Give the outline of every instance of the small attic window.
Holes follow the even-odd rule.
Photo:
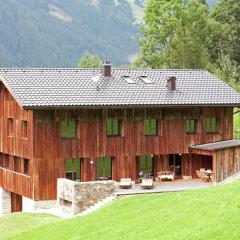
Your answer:
[[[125,76],[121,77],[128,83],[131,84],[135,84],[135,81],[129,76]]]
[[[146,76],[141,76],[138,78],[144,82],[144,83],[148,84],[152,84],[154,82]]]

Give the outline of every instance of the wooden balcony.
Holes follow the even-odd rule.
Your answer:
[[[1,168],[0,169],[0,187],[1,187],[9,191],[26,197],[31,198],[33,197],[32,184],[32,178],[29,176],[18,173],[7,169]]]

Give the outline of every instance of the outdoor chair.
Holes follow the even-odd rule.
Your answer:
[[[201,178],[199,179],[205,182],[209,181],[210,178],[211,180],[211,175],[208,174],[213,172],[211,172],[198,170],[196,170],[196,174],[198,178]]]
[[[152,189],[153,187],[153,179],[142,179],[141,188],[148,189]]]
[[[166,180],[170,180],[174,181],[174,172],[170,171],[162,171],[158,172],[158,178],[161,180],[159,181]]]
[[[127,189],[132,187],[132,185],[131,178],[121,178],[119,184],[118,184],[120,188],[124,188]]]

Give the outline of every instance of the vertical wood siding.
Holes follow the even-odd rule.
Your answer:
[[[155,161],[155,173],[161,169],[168,170],[168,154],[176,154],[181,153],[186,156],[183,165],[183,173],[185,170],[186,175],[191,175],[189,171],[195,176],[194,168],[205,164],[208,169],[208,160],[196,158],[195,166],[191,166],[191,170],[189,170],[190,161],[187,156],[189,152],[189,146],[192,145],[224,140],[232,138],[232,128],[233,120],[231,107],[224,107],[212,108],[204,107],[206,108],[182,109],[149,109],[101,110],[58,110],[54,111],[34,110],[34,145],[33,149],[35,166],[34,171],[34,195],[36,200],[47,199],[54,199],[56,196],[56,179],[59,177],[64,177],[65,172],[64,159],[69,158],[83,158],[81,167],[82,177],[81,181],[96,180],[97,157],[112,157],[113,161],[113,179],[118,179],[122,177],[130,177],[134,179],[137,177],[137,156],[144,155],[154,155]],[[68,119],[77,119],[77,137],[73,139],[61,139],[60,134],[60,122],[62,115],[66,115]],[[108,116],[117,116],[122,122],[121,136],[109,137],[106,134],[106,120]],[[143,121],[145,117],[158,119],[158,136],[144,136],[144,128]],[[219,133],[209,134],[205,132],[204,122],[204,118],[210,116],[220,117]],[[190,118],[196,118],[198,122],[196,134],[185,134],[185,120]],[[90,163],[91,160],[95,162],[92,166]]]
[[[29,165],[30,172],[29,177],[12,171],[0,168],[0,186],[8,190],[17,194],[25,196],[31,198],[33,197],[32,180],[33,156],[33,111],[25,111],[20,108],[18,103],[14,99],[1,82],[0,84],[0,152],[9,155],[9,161],[10,167],[13,167],[13,162],[14,156],[30,160]],[[21,121],[23,120],[27,121],[27,126],[28,138],[22,138],[21,133]],[[8,118],[13,118],[13,132],[12,136],[8,136],[7,131],[8,126],[7,125]]]

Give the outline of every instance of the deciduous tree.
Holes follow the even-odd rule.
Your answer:
[[[205,1],[199,0],[149,0],[145,9],[144,24],[141,29],[142,35],[139,40],[141,52],[136,62],[136,66],[148,66],[154,68],[164,67],[171,68],[203,68],[207,66],[208,62],[208,46],[211,36],[211,25],[209,19],[209,11]]]
[[[101,58],[96,55],[91,54],[87,52],[86,52],[79,61],[78,61],[76,66],[79,68],[97,68],[101,67],[102,63],[102,62]]]

